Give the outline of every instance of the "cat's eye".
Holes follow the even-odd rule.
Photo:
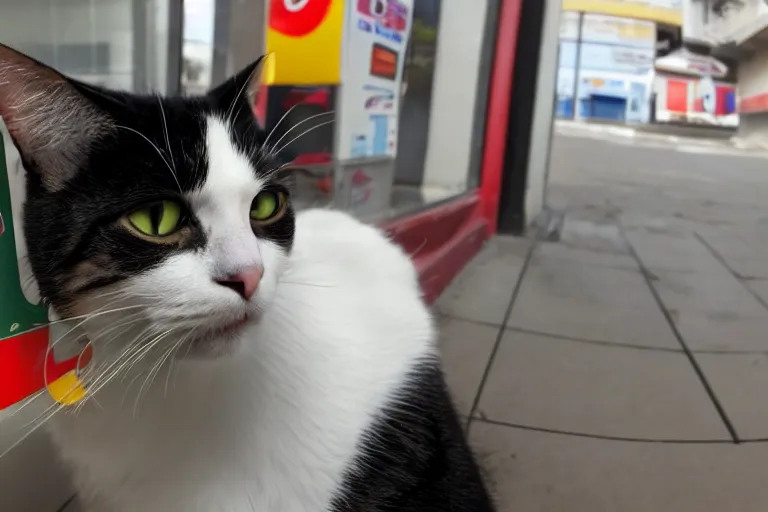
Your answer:
[[[183,208],[179,203],[168,200],[164,200],[146,206],[134,211],[127,216],[127,220],[132,228],[141,234],[152,237],[166,237],[173,234],[181,227],[183,218]]]
[[[284,210],[285,198],[283,194],[279,192],[269,191],[261,191],[254,199],[251,205],[250,216],[252,221],[262,224],[276,221],[282,214]]]

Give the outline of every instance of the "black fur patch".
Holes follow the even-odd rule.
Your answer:
[[[188,210],[189,232],[178,244],[156,244],[131,235],[118,225],[117,220],[134,209],[158,200],[171,199],[184,203],[184,194],[202,187],[208,175],[206,148],[206,118],[211,115],[232,121],[232,140],[238,149],[250,156],[256,176],[269,179],[267,187],[285,192],[290,198],[288,183],[274,171],[281,163],[275,155],[263,150],[265,135],[258,125],[244,94],[237,95],[253,70],[251,66],[206,96],[191,98],[162,98],[154,96],[138,96],[106,90],[74,81],[70,84],[90,103],[114,122],[116,128],[88,144],[86,156],[74,175],[60,190],[50,191],[44,184],[43,177],[46,170],[37,168],[33,156],[21,154],[27,168],[27,200],[24,211],[24,226],[31,265],[40,286],[42,296],[61,311],[67,311],[80,293],[114,283],[156,266],[169,256],[179,251],[198,250],[206,245],[206,236],[194,217],[194,212]],[[254,230],[254,235],[273,241],[289,251],[293,240],[295,219],[290,203],[285,215],[274,224]]]
[[[330,510],[335,512],[494,512],[494,507],[482,479],[480,471],[466,440],[455,410],[445,385],[441,370],[436,363],[426,363],[417,368],[407,386],[384,412],[366,434],[358,455],[348,473],[342,490],[335,498]]]

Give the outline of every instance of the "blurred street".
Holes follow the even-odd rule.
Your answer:
[[[765,510],[768,493],[764,480],[768,470],[768,231],[768,161],[760,151],[743,151],[727,140],[698,140],[652,134],[629,134],[628,129],[580,129],[559,124],[553,146],[547,201],[551,208],[565,214],[559,241],[547,242],[497,236],[464,270],[437,303],[443,337],[441,342],[447,376],[463,415],[468,418],[470,439],[488,473],[502,511],[636,512],[725,510],[732,512]]]

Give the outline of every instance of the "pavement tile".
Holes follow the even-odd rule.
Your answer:
[[[729,440],[728,433],[687,358],[681,353],[598,345],[551,338],[510,331],[505,334],[495,358],[479,404],[478,416],[490,420],[541,428],[617,437],[666,439]]]
[[[759,350],[768,350],[768,338],[764,337],[768,329],[768,311],[722,263],[716,259],[702,243],[693,237],[676,237],[661,235],[647,235],[638,236],[636,232],[630,239],[640,258],[651,273],[651,282],[687,344],[694,351],[712,351],[737,352]]]
[[[590,221],[565,217],[559,241],[566,246],[597,252],[629,255],[628,247],[626,241],[617,225],[612,223]]]
[[[725,261],[729,268],[741,277],[750,278],[768,278],[768,229],[742,228],[738,229],[701,230],[699,234],[714,251]]]
[[[762,351],[768,351],[768,318],[762,314],[756,316],[730,312],[678,310],[670,307],[670,313],[681,335],[690,349],[695,352],[719,352],[732,353]]]
[[[768,471],[768,445],[698,444],[657,444],[617,442],[528,431],[487,424],[474,420],[470,430],[470,441],[488,475],[489,486],[495,493],[499,512],[704,512],[712,511],[755,512],[765,510],[768,499],[768,488],[765,484],[765,476]]]
[[[440,334],[440,349],[443,367],[448,385],[453,397],[460,415],[468,417],[478,391],[484,373],[494,347],[499,327],[494,327],[443,317],[438,319]]]
[[[690,273],[656,271],[652,283],[687,345],[694,351],[712,351],[735,352],[768,350],[768,339],[765,335],[768,330],[768,311],[741,282],[729,274],[700,272]]]
[[[701,368],[741,439],[768,439],[768,401],[765,396],[768,388],[768,354],[721,355],[697,354],[696,356]]]
[[[78,500],[76,499],[71,502],[67,504],[65,508],[64,508],[59,512],[84,512],[82,507]]]
[[[768,312],[745,286],[730,274],[721,273],[711,274],[701,272],[689,273],[658,271],[653,274],[652,283],[666,307],[671,310],[696,311],[725,314],[729,313],[738,314],[742,316],[765,316],[768,320]]]
[[[511,327],[564,336],[653,347],[680,348],[666,320],[653,297],[643,276],[636,271],[587,264],[572,260],[536,255],[532,260],[525,277],[508,323]]]
[[[643,230],[628,230],[626,234],[628,239],[644,266],[654,273],[658,271],[693,272],[705,272],[720,275],[727,275],[728,271],[722,265],[692,234],[684,235],[648,232]]]
[[[754,280],[746,281],[747,286],[761,299],[768,305],[768,279],[760,279]]]
[[[639,268],[635,259],[631,256],[627,254],[607,250],[590,248],[572,245],[562,242],[556,243],[542,243],[537,246],[534,253],[537,256],[562,259],[574,261],[579,263],[635,270]]]
[[[517,237],[494,237],[482,250],[462,271],[454,280],[435,303],[435,310],[440,314],[463,319],[494,324],[501,324],[518,279],[528,251],[530,242],[525,239]]]

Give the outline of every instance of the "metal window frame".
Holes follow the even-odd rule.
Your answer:
[[[150,75],[147,63],[152,62],[148,36],[151,32],[149,28],[153,19],[150,15],[150,3],[155,0],[131,0],[133,45],[132,51],[133,81],[134,93],[147,93],[152,91],[148,79]],[[168,0],[167,54],[166,67],[166,74],[163,93],[167,95],[177,95],[181,93],[181,79],[183,59],[183,0]]]

